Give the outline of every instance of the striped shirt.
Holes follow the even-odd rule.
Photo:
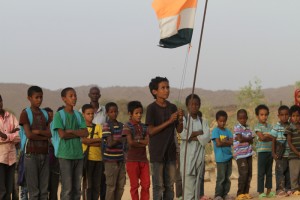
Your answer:
[[[289,155],[290,148],[289,147],[286,136],[284,135],[285,133],[285,129],[288,125],[288,124],[286,125],[282,124],[279,122],[277,122],[274,126],[270,133],[272,136],[276,138],[276,141],[284,144],[285,142],[285,149],[283,154],[284,155],[282,156],[287,158]]]
[[[237,139],[236,141],[237,135],[240,135],[245,138],[253,138],[254,136],[253,132],[250,129],[248,125],[244,126],[239,123],[235,126],[234,127],[234,141],[233,145],[234,151],[234,155],[233,155],[236,160],[243,158],[249,157],[253,155],[252,145],[247,142],[240,143]]]
[[[291,140],[292,145],[296,148],[299,153],[300,151],[300,130],[298,129],[297,128],[295,124],[291,123],[290,126],[287,127],[285,131],[286,136],[287,135],[290,134],[291,136],[291,138],[292,142]],[[289,154],[288,158],[291,159],[295,158],[299,158],[298,154],[297,156],[292,150],[289,153]]]
[[[266,142],[260,141],[258,135],[257,137],[257,141],[256,148],[257,152],[272,152],[272,142],[270,141],[271,142]],[[269,124],[264,124],[258,123],[255,127],[254,129],[255,133],[260,132],[265,135],[270,134],[271,130],[272,130],[272,126]]]
[[[124,144],[122,136],[123,124],[119,122],[116,122],[119,124],[114,124],[114,122],[108,121],[107,123],[103,124],[103,132],[102,137],[103,141],[102,145],[103,157],[103,161],[108,162],[113,162],[124,161]],[[108,137],[110,137],[112,138],[110,139],[122,141],[121,142],[114,146],[109,147],[108,144]]]

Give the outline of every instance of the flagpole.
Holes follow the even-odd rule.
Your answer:
[[[195,91],[195,86],[197,74],[199,62],[199,60],[201,49],[203,35],[205,22],[207,8],[208,0],[205,1],[205,6],[203,16],[201,31],[200,36],[199,44],[198,48],[196,64],[195,69],[193,82],[192,93],[191,100],[193,100]],[[183,177],[183,190],[182,199],[184,200],[185,181],[186,169],[186,156],[187,154],[188,138],[190,126],[190,120],[191,116],[189,115],[187,122],[188,123],[187,134],[185,142],[186,142],[185,149],[184,158],[184,162]]]

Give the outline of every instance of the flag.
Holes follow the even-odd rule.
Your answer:
[[[191,42],[193,30],[196,8],[197,4],[197,0],[154,0],[152,6],[156,13],[159,22],[160,32],[160,39],[159,46],[166,48],[174,48],[188,44]]]

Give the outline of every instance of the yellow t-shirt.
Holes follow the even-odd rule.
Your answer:
[[[92,146],[91,145],[89,149],[88,160],[97,161],[102,161],[102,157],[101,146],[100,144],[99,147]],[[102,129],[100,125],[96,124],[94,132],[93,139],[102,138]],[[86,138],[91,138],[91,135],[92,127],[87,127],[89,134],[90,135]],[[83,152],[85,152],[87,148],[87,145],[83,144],[82,143]]]

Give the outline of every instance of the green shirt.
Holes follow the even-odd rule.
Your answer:
[[[57,156],[58,158],[69,159],[81,159],[83,158],[83,154],[81,138],[77,137],[78,138],[66,139],[60,139]],[[84,119],[82,115],[80,113],[81,121],[80,125],[75,114],[71,114],[65,111],[64,110],[65,116],[65,125],[64,127],[63,122],[59,112],[56,113],[53,119],[53,128],[55,129],[72,130],[76,130],[83,129],[87,127]]]
[[[256,148],[257,152],[272,152],[272,141],[268,142],[266,142],[260,141],[258,135],[257,137],[257,141]],[[263,125],[265,124],[258,123],[255,127],[254,129],[255,133],[258,132],[260,132],[264,134],[264,135],[269,134],[270,134],[271,130],[272,130],[272,126],[269,124]]]

